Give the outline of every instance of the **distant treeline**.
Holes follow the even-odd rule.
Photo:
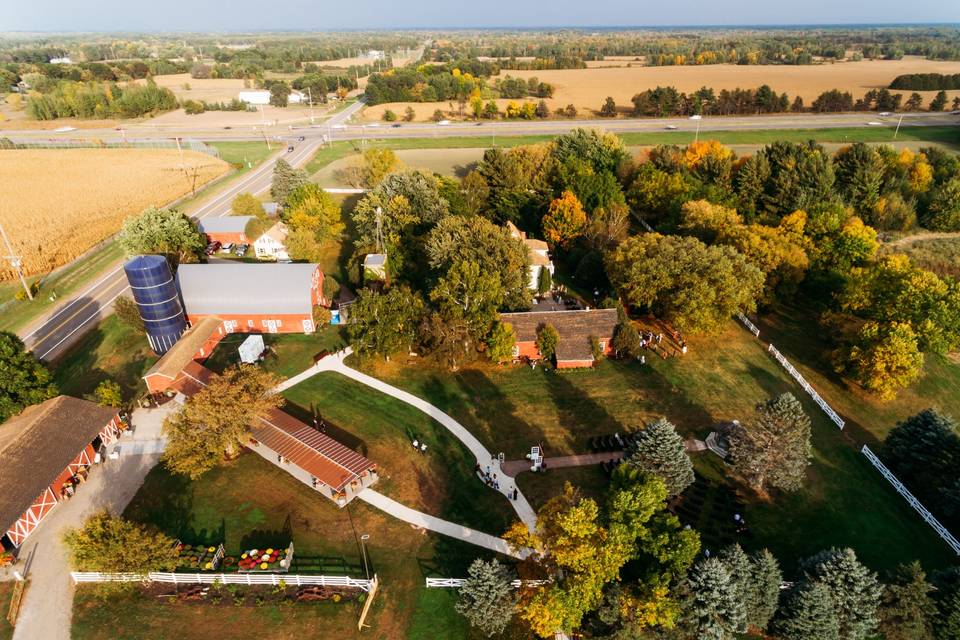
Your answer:
[[[888,88],[895,89],[919,91],[932,90],[953,90],[960,89],[960,74],[917,73],[919,74],[904,74],[896,77]]]
[[[372,105],[390,102],[431,102],[452,100],[465,101],[477,96],[486,99],[497,97],[520,98],[528,96],[544,98],[553,96],[553,85],[541,82],[535,76],[528,79],[506,77],[488,85],[484,74],[499,73],[499,67],[492,63],[476,61],[476,65],[465,65],[464,69],[452,63],[444,65],[423,65],[415,69],[409,68],[396,69],[383,73],[375,73],[370,76],[365,91],[368,104]]]

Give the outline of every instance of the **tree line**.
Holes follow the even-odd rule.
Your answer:
[[[913,74],[903,74],[896,77],[889,86],[890,89],[917,90],[917,91],[930,90],[953,90],[960,89],[960,74],[920,73]]]
[[[388,102],[430,102],[450,100],[458,100],[464,102],[473,98],[489,99],[497,97],[516,98],[531,96],[544,98],[552,96],[554,89],[550,84],[541,82],[535,77],[524,79],[507,76],[492,83],[487,81],[488,76],[477,75],[457,67],[449,69],[424,65],[416,69],[404,68],[382,73],[374,73],[369,77],[365,92],[369,104],[378,104]]]
[[[159,86],[150,78],[145,85],[106,83],[59,82],[49,92],[30,95],[26,104],[27,113],[32,119],[45,120],[68,117],[83,118],[108,118],[112,117],[131,118],[166,111],[177,108],[178,103],[173,91]]]

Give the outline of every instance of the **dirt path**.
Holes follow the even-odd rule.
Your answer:
[[[885,244],[886,247],[892,247],[910,244],[917,242],[939,239],[954,238],[960,238],[960,232],[936,232],[925,231],[904,237]]]

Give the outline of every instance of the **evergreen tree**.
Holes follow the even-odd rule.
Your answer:
[[[737,601],[744,605],[744,615],[741,621],[741,626],[735,630],[739,633],[746,633],[749,622],[747,615],[749,607],[750,594],[753,590],[753,566],[749,557],[738,544],[734,543],[722,550],[718,557],[726,568],[730,576],[731,589]]]
[[[308,176],[305,171],[293,168],[287,161],[281,158],[276,161],[274,167],[271,189],[271,195],[274,200],[279,203],[284,204],[292,192],[308,182]]]
[[[547,364],[552,361],[556,353],[556,349],[560,339],[559,334],[552,324],[544,324],[537,328],[536,346],[541,356],[541,362]]]
[[[840,636],[838,621],[829,590],[825,585],[817,582],[804,582],[790,592],[773,625],[773,633],[783,640],[839,640]]]
[[[876,630],[878,623],[877,612],[883,589],[875,574],[858,561],[853,550],[832,548],[809,558],[804,564],[804,569],[808,579],[820,582],[829,590],[839,624],[841,640],[864,640]]]
[[[933,636],[933,624],[938,610],[931,596],[934,587],[926,580],[926,575],[918,561],[907,565],[901,565],[895,572],[893,581],[885,586],[880,611],[880,629],[885,640],[923,640]]]
[[[731,583],[731,577],[723,562],[716,558],[707,558],[699,562],[692,568],[688,577],[689,596],[686,603],[684,623],[689,634],[699,640],[726,640],[734,638],[738,630],[743,628],[745,615],[744,603],[738,599]]]
[[[880,155],[876,149],[862,142],[858,142],[838,152],[834,157],[834,164],[837,188],[848,204],[862,217],[873,211],[880,196],[880,191],[883,178],[883,165]]]
[[[515,334],[511,324],[496,321],[487,339],[487,354],[492,361],[500,363],[508,362],[513,359],[513,350],[515,343]]]
[[[811,456],[810,433],[810,421],[799,402],[791,393],[787,392],[758,406],[756,417],[746,425],[741,425],[734,429],[730,436],[730,453],[734,467],[757,491],[764,491],[767,485],[790,491],[800,490]]]
[[[456,610],[467,618],[470,624],[488,636],[492,636],[501,633],[512,619],[517,601],[507,570],[495,559],[488,562],[476,558],[468,569],[468,577],[459,591],[459,599],[455,606]]]
[[[783,577],[777,560],[769,550],[764,549],[754,553],[750,557],[753,567],[753,578],[746,602],[748,624],[765,630],[777,609],[780,595],[780,587]]]
[[[541,267],[538,274],[537,291],[540,296],[545,296],[552,290],[552,276],[549,270],[545,267]]]
[[[639,333],[635,326],[630,320],[622,304],[617,303],[618,322],[614,329],[613,342],[613,349],[619,357],[628,356],[628,357],[639,358],[641,350],[641,341]]]
[[[955,566],[948,569],[936,572],[933,577],[933,582],[936,589],[935,596],[938,610],[934,626],[938,640],[960,640],[960,567]]]
[[[686,452],[683,440],[676,431],[674,425],[663,417],[649,424],[640,432],[629,446],[626,459],[628,463],[655,474],[663,479],[668,491],[670,497],[681,494],[694,480],[693,464]]]

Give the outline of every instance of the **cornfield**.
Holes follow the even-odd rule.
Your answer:
[[[149,206],[164,206],[226,172],[230,167],[224,162],[205,154],[185,151],[182,158],[176,150],[158,149],[84,149],[0,150],[0,172],[3,195],[0,199],[0,219],[15,250],[23,260],[24,271],[29,275],[46,272],[74,259],[96,244],[118,231],[125,218]],[[0,282],[16,276],[8,261],[0,257]],[[0,256],[6,255],[6,248],[0,245]]]

